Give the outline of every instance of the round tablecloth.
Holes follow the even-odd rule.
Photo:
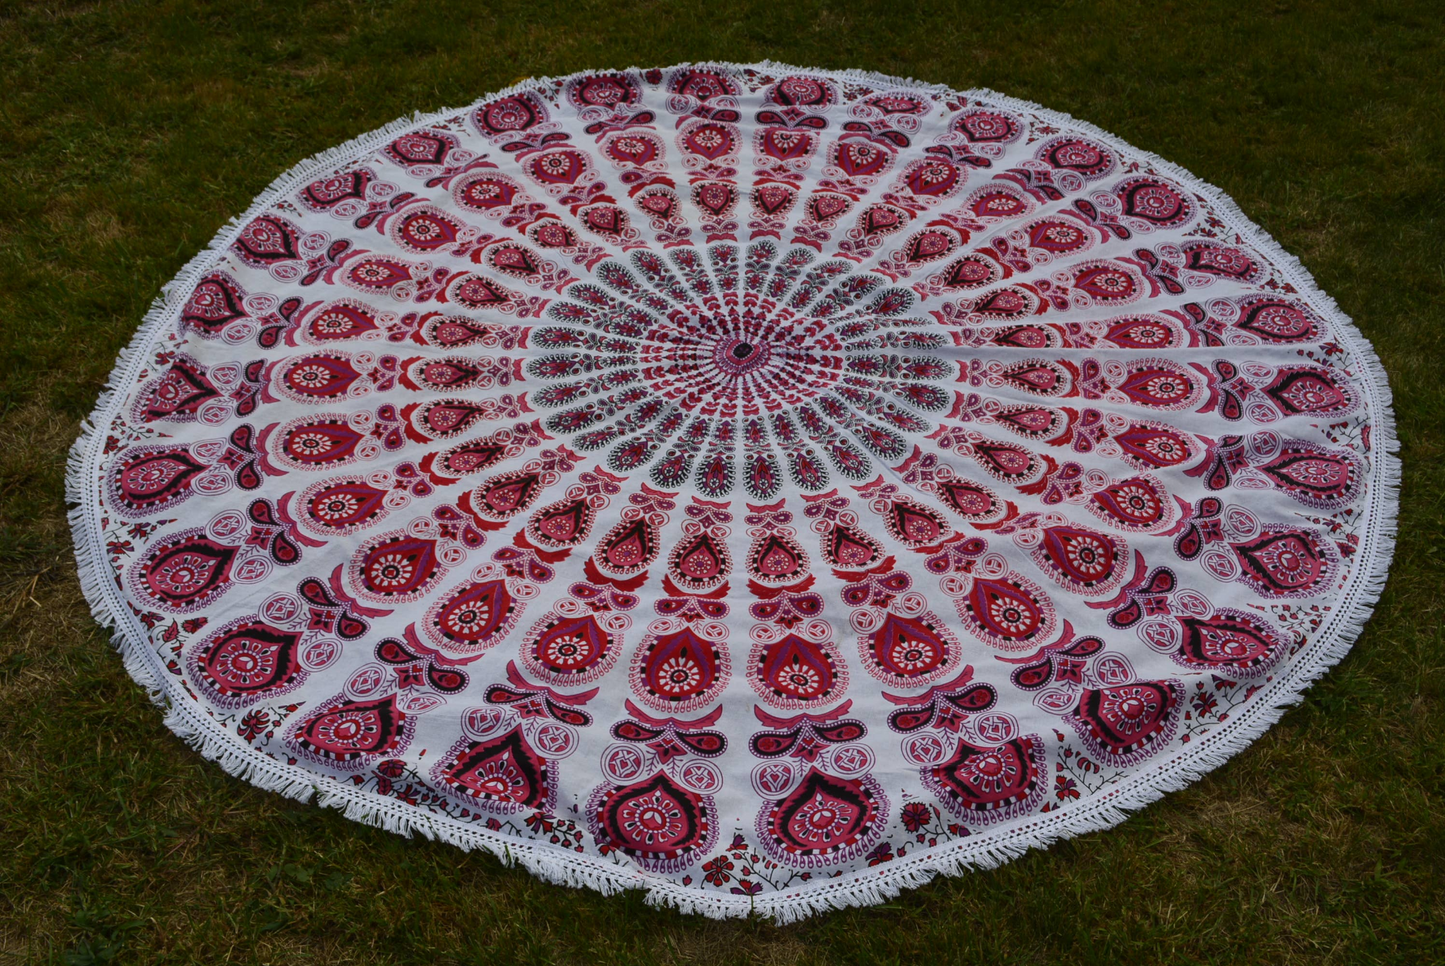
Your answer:
[[[168,707],[167,724],[237,776],[380,825],[487,849],[548,879],[607,890],[635,887],[690,912],[796,916],[881,899],[939,873],[995,864],[1058,838],[1101,827],[1213,768],[1264,730],[1356,637],[1383,583],[1392,545],[1397,470],[1387,382],[1369,345],[1302,269],[1215,188],[1082,122],[987,91],[960,92],[891,78],[759,64],[593,72],[523,84],[464,108],[401,121],[299,165],[181,272],[147,318],[75,450],[68,485],[83,586],[100,620],[114,624],[129,670]]]

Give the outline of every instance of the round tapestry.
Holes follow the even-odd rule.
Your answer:
[[[1387,381],[1370,346],[1301,268],[1221,194],[1180,169],[1071,118],[986,91],[961,92],[869,74],[714,64],[531,80],[466,108],[405,120],[297,166],[185,268],[147,318],[73,454],[69,485],[82,583],[99,619],[115,625],[129,671],[168,708],[167,724],[237,776],[375,824],[489,850],[554,881],[611,891],[633,887],[687,911],[793,919],[819,909],[877,901],[939,873],[993,865],[1060,838],[1103,827],[1217,766],[1259,734],[1356,638],[1383,584],[1392,544],[1397,472]]]

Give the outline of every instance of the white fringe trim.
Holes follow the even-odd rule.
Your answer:
[[[290,191],[347,161],[377,149],[397,135],[472,108],[414,114],[303,161],[275,180],[241,217],[229,221],[162,291],[118,361],[67,461],[66,492],[81,587],[97,622],[108,628],[130,674],[166,712],[165,725],[228,772],[268,791],[342,810],[348,818],[404,835],[418,834],[466,849],[482,849],[547,881],[611,894],[626,888],[645,889],[647,903],[718,918],[758,914],[786,924],[823,911],[880,903],[937,876],[995,867],[1062,839],[1110,828],[1168,792],[1181,789],[1229,760],[1273,725],[1310,684],[1348,654],[1383,591],[1394,548],[1401,473],[1389,382],[1376,352],[1332,298],[1319,289],[1306,269],[1219,190],[1182,168],[1070,116],[988,90],[963,90],[870,72],[811,69],[765,61],[747,66],[722,62],[677,65],[792,72],[935,93],[956,93],[1014,110],[1029,112],[1085,133],[1146,162],[1209,199],[1227,223],[1271,260],[1335,329],[1364,373],[1360,384],[1372,423],[1374,472],[1367,498],[1355,576],[1319,635],[1291,660],[1287,673],[1271,682],[1229,723],[1181,749],[1174,758],[1081,803],[992,833],[982,833],[834,880],[814,881],[796,889],[750,897],[710,893],[591,855],[573,853],[545,843],[519,841],[360,791],[275,760],[239,740],[179,695],[179,686],[164,668],[144,629],[124,602],[111,578],[93,496],[106,429],[162,327],[172,324],[184,297],[225,252],[242,226]],[[479,100],[477,104],[567,77],[528,79]]]

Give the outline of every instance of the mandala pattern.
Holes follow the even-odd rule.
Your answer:
[[[146,328],[77,452],[78,547],[92,601],[122,622],[147,684],[164,691],[210,752],[277,786],[313,783],[355,811],[525,858],[530,868],[569,882],[642,887],[694,911],[782,916],[878,897],[925,871],[1007,853],[1117,814],[1259,730],[1348,640],[1388,561],[1389,407],[1371,350],[1299,270],[1211,188],[1094,130],[1002,97],[792,68],[716,66],[583,74],[537,83],[358,141],[285,181],[189,270]]]

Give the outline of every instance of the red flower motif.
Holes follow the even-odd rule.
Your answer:
[[[891,843],[887,842],[881,842],[868,854],[867,858],[869,867],[875,866],[890,861],[894,859]]]
[[[705,876],[705,881],[716,886],[721,886],[732,879],[730,872],[735,866],[725,855],[719,855],[702,866]]]
[[[268,728],[270,724],[269,713],[264,710],[258,709],[249,712],[244,716],[238,728],[238,735],[249,741],[254,739]]]
[[[911,833],[916,832],[930,823],[932,816],[927,806],[920,802],[910,802],[903,807],[901,814],[901,819],[906,830]]]

